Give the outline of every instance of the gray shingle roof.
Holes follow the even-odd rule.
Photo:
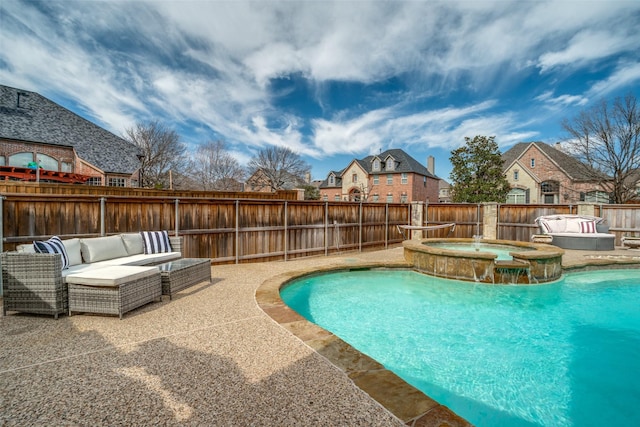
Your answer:
[[[42,143],[62,146],[73,147],[80,158],[107,173],[133,174],[141,165],[138,157],[139,151],[136,146],[44,97],[37,93],[0,85],[0,138],[36,143]]]
[[[561,151],[554,148],[550,145],[542,142],[521,142],[516,144],[509,150],[502,154],[502,158],[504,161],[504,170],[508,169],[513,163],[523,155],[530,145],[534,144],[573,180],[578,181],[593,181],[595,176],[599,176],[606,179],[606,177],[594,171],[590,166],[586,165],[575,158]]]
[[[397,173],[413,173],[437,179],[440,179],[428,171],[426,166],[416,160],[401,149],[390,149],[376,155],[370,155],[362,159],[354,159],[369,175]],[[396,162],[394,170],[389,170],[372,171],[372,160],[377,157],[384,162],[390,155]],[[332,187],[337,187],[341,186],[341,179],[345,170],[329,172],[336,176],[336,185],[332,186],[328,186],[328,177],[324,180],[320,186],[321,188]],[[340,184],[337,183],[340,178]]]

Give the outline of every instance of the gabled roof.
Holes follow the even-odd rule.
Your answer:
[[[0,85],[0,138],[28,142],[73,147],[81,159],[107,173],[133,174],[140,168],[139,151],[135,145],[89,121],[37,93]]]
[[[355,159],[351,161],[347,167],[340,171],[332,171],[327,175],[327,179],[323,180],[319,188],[336,187],[341,187],[341,183],[342,177],[345,172],[353,163],[357,163],[368,175],[376,174],[401,173],[412,173],[437,179],[440,179],[428,171],[426,167],[420,163],[401,149],[390,149],[376,155],[370,155],[362,159]],[[382,169],[378,171],[373,171],[372,166],[375,158],[385,161],[388,157],[392,157],[396,163],[394,169],[389,171]],[[331,186],[328,183],[328,177],[332,174],[336,176],[336,184]]]
[[[522,142],[516,144],[510,149],[501,155],[504,162],[503,171],[509,169],[515,161],[521,158],[531,145],[535,145],[538,149],[554,163],[571,179],[577,181],[593,181],[595,176],[601,175],[605,180],[607,178],[593,170],[590,166],[586,165],[575,158],[561,151],[554,148],[550,145],[542,142]]]
[[[390,149],[376,155],[370,155],[358,161],[365,171],[369,174],[405,173],[413,173],[437,179],[440,179],[428,171],[425,165],[422,164],[401,149]],[[390,171],[385,170],[375,171],[372,170],[372,162],[374,158],[378,158],[384,161],[390,156],[395,160],[396,164],[394,169]]]

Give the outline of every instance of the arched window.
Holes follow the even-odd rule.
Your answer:
[[[45,154],[39,153],[36,156],[40,167],[43,169],[48,170],[58,171],[59,169],[58,161],[54,158]]]
[[[559,202],[559,181],[546,181],[541,183],[541,190],[543,201],[543,203],[548,204],[554,204]]]
[[[24,167],[28,167],[30,163],[34,161],[33,157],[33,153],[29,152],[23,152],[21,153],[17,153],[9,156],[9,160],[8,164],[9,166]]]

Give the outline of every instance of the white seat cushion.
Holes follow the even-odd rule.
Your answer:
[[[66,282],[72,284],[80,284],[90,286],[118,286],[124,283],[130,282],[159,273],[158,267],[122,266],[110,266],[96,269],[89,271],[67,275]]]

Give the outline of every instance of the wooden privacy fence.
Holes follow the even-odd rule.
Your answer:
[[[81,195],[35,194],[6,194],[1,199],[3,250],[13,250],[17,244],[48,238],[54,234],[63,238],[92,237],[147,230],[165,230],[184,237],[183,253],[185,257],[198,257],[211,258],[213,263],[283,260],[300,257],[372,248],[385,248],[402,240],[395,226],[409,223],[411,204],[380,204],[275,200],[150,197],[100,197]]]
[[[453,234],[447,229],[428,231],[426,237],[450,237],[469,238],[475,235],[494,236],[498,239],[528,241],[537,230],[533,220],[542,215],[576,213],[586,210],[607,220],[619,246],[624,235],[640,236],[640,205],[556,205],[430,204],[422,203],[400,204],[243,199],[192,197],[146,197],[45,194],[6,194],[0,197],[0,225],[2,250],[13,250],[16,245],[57,235],[63,238],[92,237],[147,230],[165,230],[184,237],[183,253],[185,257],[211,258],[213,263],[224,263],[281,260],[317,255],[326,255],[347,251],[382,248],[401,243],[402,237],[396,225],[436,225],[456,223]]]

